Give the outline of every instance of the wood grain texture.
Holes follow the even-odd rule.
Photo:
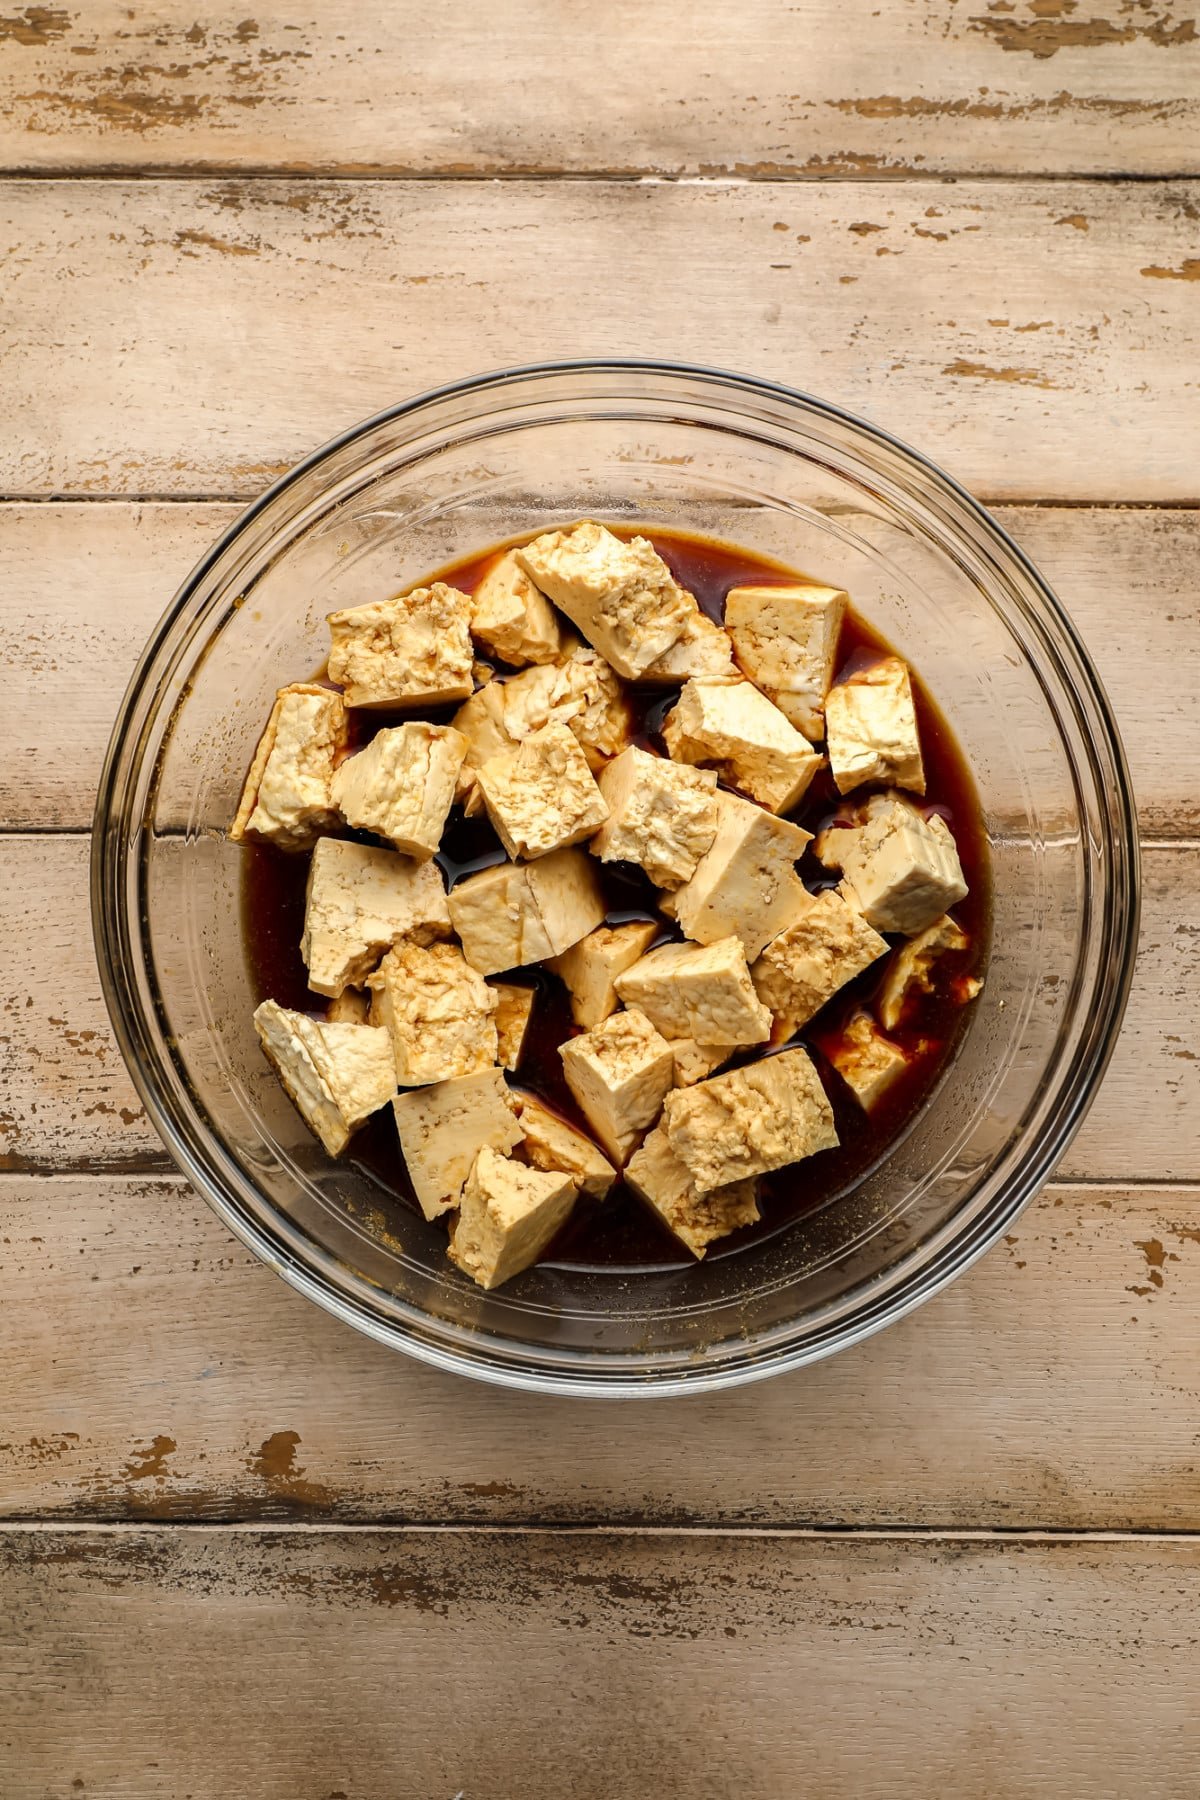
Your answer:
[[[1119,0],[1099,8],[1023,0],[965,8],[940,0],[881,7],[859,0],[840,7],[835,29],[823,0],[778,8],[766,0],[748,0],[732,14],[722,0],[697,0],[683,21],[669,0],[613,0],[598,36],[592,14],[575,0],[448,9],[426,0],[258,4],[248,19],[174,0],[134,12],[121,0],[22,7],[14,0],[0,31],[0,166],[31,170],[285,168],[305,170],[482,174],[536,171],[878,177],[914,172],[1177,172],[1196,167],[1200,46],[1190,9],[1164,0]]]
[[[0,183],[0,232],[12,248],[0,301],[0,329],[11,338],[0,487],[6,493],[251,494],[324,438],[417,389],[487,367],[579,353],[678,357],[759,371],[817,392],[900,432],[981,494],[1003,499],[1181,500],[1195,498],[1200,437],[1194,356],[1199,188],[1194,184],[817,184],[629,182],[218,181]]]

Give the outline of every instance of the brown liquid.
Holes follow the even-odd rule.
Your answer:
[[[970,1012],[955,997],[956,982],[985,968],[990,934],[990,878],[986,835],[972,777],[944,718],[914,670],[912,678],[927,781],[926,810],[939,812],[953,829],[970,895],[954,911],[971,942],[967,951],[938,958],[933,993],[920,998],[891,1037],[910,1054],[910,1068],[870,1117],[864,1114],[819,1049],[857,1007],[872,1000],[887,964],[886,958],[842,989],[803,1032],[833,1107],[840,1145],[760,1181],[761,1222],[711,1246],[708,1260],[735,1253],[745,1241],[771,1235],[849,1192],[912,1126],[953,1054]],[[270,997],[287,1007],[324,1017],[325,1001],[309,991],[300,951],[308,860],[258,844],[246,846],[241,895],[241,918],[253,1006]],[[692,1259],[622,1183],[600,1207],[581,1203],[543,1261],[574,1269],[601,1267],[611,1271],[690,1266]],[[721,622],[726,594],[737,585],[787,584],[797,573],[728,544],[663,531],[643,531],[709,616]],[[586,1130],[563,1077],[559,1046],[576,1033],[563,983],[543,969],[518,974],[538,991],[517,1082]],[[389,1108],[373,1116],[353,1139],[347,1158],[370,1183],[373,1204],[417,1212]],[[504,858],[503,848],[486,820],[466,820],[454,809],[437,859],[451,887],[465,875]],[[664,938],[679,935],[676,926],[657,911],[655,889],[636,866],[599,864],[610,924],[643,918],[659,920]],[[679,692],[630,688],[639,741],[662,752],[661,725]],[[891,653],[891,647],[850,609],[839,642],[838,670]],[[790,817],[814,834],[845,805],[824,768]],[[437,572],[437,578],[472,592],[496,553],[495,548]],[[356,747],[412,714],[352,713]],[[837,883],[809,851],[797,868],[814,891]],[[448,721],[454,706],[421,715]],[[862,788],[849,798],[857,804],[871,790]]]

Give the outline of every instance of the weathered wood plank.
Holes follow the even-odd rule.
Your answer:
[[[448,10],[428,0],[361,0],[351,9],[271,0],[242,21],[174,0],[137,15],[121,0],[89,0],[87,7],[17,6],[0,26],[0,165],[19,169],[244,168],[484,174],[535,170],[885,176],[902,172],[1175,172],[1196,166],[1200,48],[1192,19],[1166,1],[1108,8],[1100,18],[1036,0],[966,11],[945,0],[879,8],[860,0],[840,8],[835,31],[823,0],[778,9],[766,0],[746,0],[734,22],[721,0],[698,0],[683,20],[665,0],[615,0],[598,43],[581,8],[564,0]]]
[[[898,431],[992,498],[1175,500],[1195,497],[1200,435],[1194,364],[1198,187],[1193,184],[898,183],[893,185],[577,182],[226,182],[11,182],[0,186],[0,231],[11,250],[0,308],[10,346],[0,490],[10,493],[252,493],[315,444],[408,392],[485,367],[580,352],[664,355],[757,370],[821,393]]]

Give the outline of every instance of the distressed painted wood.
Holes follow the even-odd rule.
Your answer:
[[[0,299],[0,329],[11,339],[0,485],[6,493],[251,494],[323,439],[412,391],[489,366],[580,353],[679,357],[759,371],[828,396],[913,440],[978,492],[998,499],[1194,499],[1200,440],[1194,357],[1200,185],[1184,183],[767,184],[588,181],[472,183],[211,180],[0,183],[0,240],[12,246]]]
[[[119,0],[24,6],[12,0],[0,24],[0,166],[33,170],[274,168],[485,175],[535,171],[874,177],[911,173],[1173,173],[1196,166],[1200,46],[1189,10],[1165,0],[1078,8],[1067,0],[1023,0],[965,8],[940,0],[882,7],[854,0],[833,19],[822,0],[782,8],[750,0],[733,14],[718,0],[699,0],[683,17],[665,0],[615,0],[597,38],[593,15],[572,0],[445,9],[428,0],[256,5],[251,18],[175,0],[138,13]]]

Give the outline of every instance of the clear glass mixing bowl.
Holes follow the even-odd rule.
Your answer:
[[[134,1081],[173,1158],[234,1232],[296,1288],[369,1335],[439,1366],[519,1387],[614,1396],[715,1388],[805,1363],[864,1337],[933,1295],[1001,1235],[1054,1167],[1094,1095],[1122,1016],[1137,938],[1137,854],[1134,807],[1119,737],[1092,664],[1058,601],[998,524],[938,468],[887,435],[819,401],[768,382],[700,368],[637,362],[590,362],[520,368],[455,384],[384,412],[317,452],[247,510],[188,578],[148,644],[119,713],[98,797],[92,881],[94,923],[105,998]],[[477,1290],[446,1261],[444,1229],[383,1208],[363,1176],[328,1161],[282,1093],[254,1037],[239,925],[240,852],[225,835],[275,688],[323,662],[327,612],[393,591],[493,539],[586,515],[649,522],[729,538],[849,590],[858,609],[916,665],[955,729],[977,780],[993,852],[994,938],[987,983],[955,1060],[913,1128],[853,1194],[769,1239],[695,1268],[629,1273],[538,1267],[492,1295]]]

